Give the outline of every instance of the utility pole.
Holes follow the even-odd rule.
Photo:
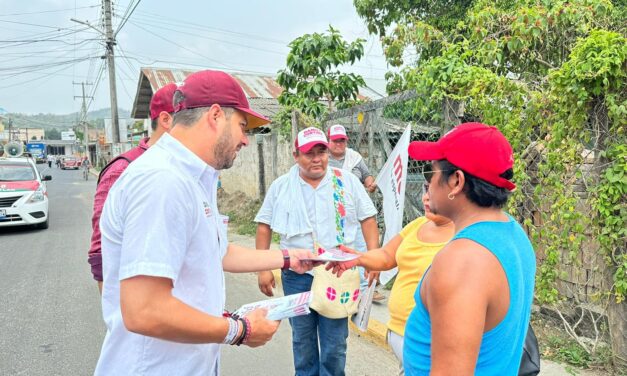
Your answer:
[[[113,156],[117,155],[120,141],[118,112],[116,83],[115,66],[114,56],[115,36],[112,29],[112,13],[111,0],[103,0],[104,22],[105,32],[95,27],[88,22],[78,20],[71,18],[70,20],[87,26],[97,31],[105,38],[106,50],[106,55],[109,77],[110,98],[111,114],[112,136],[112,152]]]
[[[82,98],[81,115],[81,119],[79,123],[82,123],[83,127],[84,141],[85,154],[90,161],[90,162],[94,162],[89,157],[89,139],[87,117],[87,113],[86,98],[92,98],[85,95],[85,85],[93,85],[90,83],[81,82],[80,84],[82,88],[82,96],[74,96],[74,98]],[[78,85],[79,83],[73,82],[74,85]]]
[[[10,117],[8,120],[8,132],[9,130],[8,137],[8,142],[10,143],[12,140],[12,120]]]
[[[112,131],[112,141],[115,146],[120,142],[118,113],[115,69],[114,56],[114,49],[115,41],[112,28],[112,21],[111,0],[103,0],[104,10],[104,22],[106,39],[107,61],[109,76],[109,81],[111,101]]]

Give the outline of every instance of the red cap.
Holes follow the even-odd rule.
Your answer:
[[[328,130],[327,135],[329,138],[329,140],[345,139],[349,139],[348,138],[345,127],[341,125],[337,124],[336,125],[332,125]]]
[[[215,104],[225,107],[231,107],[243,112],[246,114],[248,124],[247,129],[255,128],[266,124],[271,121],[264,116],[250,109],[249,103],[243,90],[236,80],[230,75],[222,71],[204,70],[189,75],[181,85],[177,89],[185,98],[176,106],[175,111],[177,112],[181,110],[202,107],[209,107]]]
[[[496,186],[513,191],[516,187],[514,183],[500,176],[504,172],[513,167],[514,160],[511,146],[505,137],[496,127],[478,123],[465,123],[459,125],[435,142],[412,142],[409,147],[409,156],[416,160],[445,160],[474,176]]]
[[[324,133],[320,130],[314,127],[309,127],[299,132],[297,137],[295,141],[295,148],[300,151],[306,153],[312,149],[316,145],[322,145],[328,148],[328,143]]]
[[[151,100],[150,105],[150,119],[156,119],[161,112],[174,113],[173,98],[174,93],[176,90],[178,85],[171,83],[162,87],[155,92]]]

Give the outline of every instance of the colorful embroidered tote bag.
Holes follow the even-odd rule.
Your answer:
[[[339,278],[330,271],[325,270],[325,264],[314,268],[314,277],[312,285],[313,300],[310,306],[321,315],[328,318],[336,319],[345,318],[350,316],[357,312],[360,294],[360,276],[359,271],[356,267],[348,270]],[[344,244],[344,228],[346,212],[345,207],[345,194],[342,179],[342,174],[340,169],[333,169],[334,174],[332,180],[334,191],[333,195],[334,205],[336,210],[335,221],[337,232],[336,240],[338,245]],[[314,235],[314,246],[318,249],[316,239]]]

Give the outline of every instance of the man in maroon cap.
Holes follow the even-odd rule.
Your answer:
[[[533,296],[536,264],[534,250],[525,232],[516,220],[502,210],[515,186],[513,182],[513,153],[510,144],[497,128],[479,123],[466,123],[458,126],[436,142],[411,142],[408,153],[414,160],[431,161],[432,170],[427,177],[431,212],[450,218],[455,223],[456,235],[435,257],[430,268],[424,275],[415,293],[416,305],[406,323],[404,343],[405,372],[409,375],[445,374],[458,375],[517,375],[530,317]]]
[[[315,257],[309,250],[256,251],[228,243],[227,234],[228,218],[219,214],[217,203],[218,170],[231,167],[239,149],[248,144],[246,130],[270,122],[267,118],[251,110],[243,90],[234,78],[223,72],[207,70],[191,74],[174,94],[175,113],[171,130],[131,165],[112,188],[103,208],[101,220],[103,264],[102,308],[107,331],[95,375],[145,374],[172,375],[219,375],[220,348],[222,344],[260,346],[271,339],[280,322],[266,319],[266,310],[258,309],[241,318],[224,317],[225,299],[225,272],[249,272],[281,268],[303,273],[313,267],[313,262],[305,260]]]
[[[93,277],[98,283],[99,290],[102,290],[102,267],[101,244],[101,235],[99,222],[103,206],[109,191],[113,185],[132,161],[136,159],[146,151],[149,147],[157,142],[160,137],[170,129],[172,122],[172,115],[174,111],[173,104],[173,95],[176,89],[176,84],[172,83],[164,86],[155,92],[150,103],[150,113],[152,133],[150,137],[142,139],[138,146],[116,157],[107,164],[101,171],[98,178],[98,182],[94,200],[94,204],[92,218],[92,228],[91,245],[88,254],[88,261],[91,266],[91,270]]]

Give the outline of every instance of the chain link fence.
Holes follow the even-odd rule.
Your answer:
[[[453,126],[462,122],[478,120],[464,113],[463,104],[449,100],[443,103],[441,120],[435,123],[415,117],[415,92],[405,92],[344,110],[339,110],[329,114],[323,124],[325,132],[331,125],[340,124],[346,128],[349,137],[348,146],[362,155],[372,175],[376,177],[408,124],[412,126],[411,140],[436,140]],[[534,244],[538,259],[538,269],[546,259],[545,247],[552,240],[543,238],[539,229],[551,222],[562,220],[552,216],[552,206],[543,199],[543,182],[555,175],[555,171],[546,168],[548,158],[552,158],[552,154],[547,152],[547,134],[540,129],[534,129],[529,134],[521,135],[524,139],[524,149],[514,151],[527,178],[521,181],[514,178],[518,185],[509,210],[525,228]],[[566,233],[554,235],[567,238],[583,236],[582,249],[577,255],[567,252],[562,253],[557,264],[557,284],[560,294],[580,306],[587,305],[593,307],[599,303],[598,294],[608,289],[603,257],[599,251],[599,246],[590,227],[582,227],[579,234]],[[562,166],[561,177],[564,183],[565,194],[579,198],[572,209],[584,219],[592,216],[591,202],[594,182],[599,180],[599,171],[603,168],[601,160],[602,141],[613,135],[601,134],[603,129],[591,129],[593,136],[592,140],[582,140],[581,155],[573,159],[574,163],[568,166]],[[421,198],[424,180],[423,171],[424,163],[416,161],[409,159],[405,202],[404,225],[424,214]],[[371,196],[379,212],[378,220],[382,234],[384,230],[381,194],[376,192]]]

